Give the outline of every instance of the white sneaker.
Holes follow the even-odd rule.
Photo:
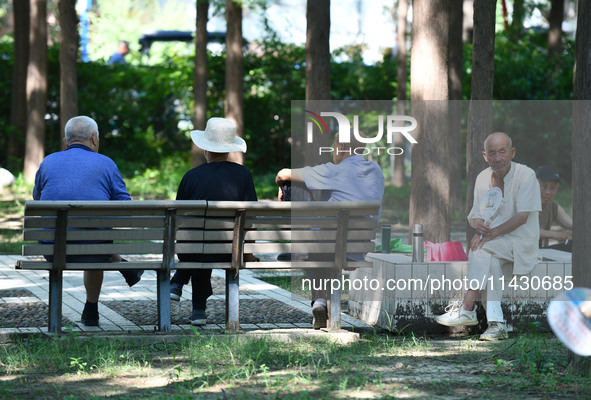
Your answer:
[[[445,309],[446,313],[435,317],[435,321],[441,325],[450,326],[473,326],[478,324],[476,313],[477,306],[475,305],[472,311],[465,310],[462,303],[458,301],[454,303],[449,304]]]
[[[484,333],[480,335],[479,339],[486,341],[492,341],[503,340],[508,339],[508,334],[507,329],[505,323],[491,321],[487,329]]]

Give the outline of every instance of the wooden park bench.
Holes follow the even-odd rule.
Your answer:
[[[23,245],[23,256],[53,256],[52,262],[37,258],[17,261],[15,268],[25,270],[49,270],[49,332],[60,332],[62,316],[62,278],[64,270],[112,270],[139,269],[156,271],[157,281],[158,329],[163,332],[171,332],[171,321],[169,283],[171,270],[177,269],[219,268],[226,270],[226,330],[233,331],[239,330],[239,270],[244,269],[286,269],[331,268],[335,277],[341,278],[341,270],[369,267],[371,263],[347,261],[347,253],[366,253],[374,250],[376,220],[367,216],[378,214],[379,202],[239,202],[215,201],[27,201],[25,205],[24,228],[24,240],[37,242]],[[72,263],[67,261],[67,257],[73,255],[159,255],[154,261]],[[243,262],[244,253],[265,254],[290,253],[308,253],[308,260],[252,262]],[[231,255],[232,262],[205,263],[179,262],[174,255],[184,253],[198,253]],[[329,300],[329,329],[340,329],[340,291],[336,291]],[[37,241],[51,241],[47,245]]]

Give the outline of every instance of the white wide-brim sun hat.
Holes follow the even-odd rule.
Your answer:
[[[247,149],[246,141],[236,135],[236,125],[228,119],[215,117],[208,120],[204,131],[196,130],[190,132],[191,138],[195,145],[202,149],[210,152],[221,153],[234,152],[239,151],[245,153]]]

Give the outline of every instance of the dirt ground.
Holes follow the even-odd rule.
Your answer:
[[[152,354],[150,365],[141,367],[59,374],[33,373],[0,376],[0,398],[13,399],[30,398],[43,399],[66,398],[111,398],[134,399],[144,398],[263,399],[279,398],[300,399],[375,399],[379,398],[440,399],[505,399],[509,398],[530,399],[588,399],[591,395],[588,378],[568,374],[559,364],[543,372],[520,365],[521,349],[515,352],[516,347],[522,346],[516,337],[504,342],[488,343],[465,338],[451,339],[396,339],[397,343],[391,350],[369,356],[351,356],[351,363],[339,361],[323,364],[319,361],[320,368],[289,366],[253,371],[249,374],[235,367],[225,369],[221,364],[219,370],[203,365],[193,366],[168,354]],[[553,356],[546,354],[544,360],[551,363],[567,354],[554,339],[549,339],[541,351],[552,349]]]

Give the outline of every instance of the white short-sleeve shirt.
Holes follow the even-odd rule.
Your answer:
[[[527,222],[511,232],[501,237],[509,239],[513,256],[513,272],[518,275],[527,274],[536,266],[538,258],[539,224],[538,215],[542,208],[541,201],[540,188],[535,173],[531,168],[512,161],[510,170],[504,178],[504,187],[503,200],[496,217],[491,222],[491,227],[499,226],[513,217],[519,212],[529,212]],[[477,177],[475,185],[473,206],[468,216],[468,220],[475,218],[483,218],[480,214],[480,206],[481,196],[492,187],[491,179],[493,171],[490,167],[480,173]],[[497,238],[485,243],[484,248],[494,249]]]

